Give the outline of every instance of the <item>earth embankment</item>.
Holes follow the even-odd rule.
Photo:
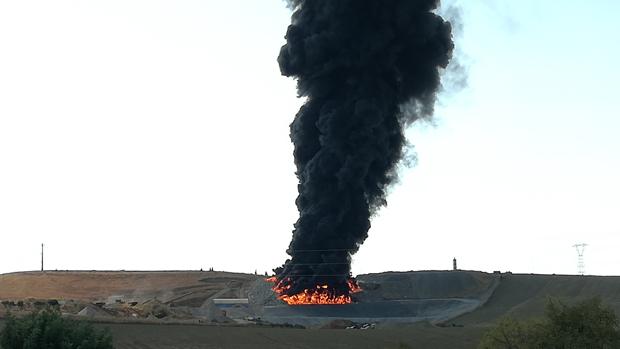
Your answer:
[[[620,315],[620,276],[588,276],[566,275],[508,274],[502,274],[501,280],[498,286],[485,304],[474,311],[452,320],[463,325],[488,325],[496,322],[503,317],[510,316],[519,319],[523,319],[542,316],[548,299],[551,298],[570,303],[589,298],[600,297],[605,305],[610,306],[616,313]]]

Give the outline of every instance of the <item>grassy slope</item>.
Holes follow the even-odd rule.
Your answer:
[[[603,302],[611,307],[620,315],[620,277],[578,276],[556,275],[548,275],[510,274],[504,276],[500,284],[486,304],[478,310],[455,319],[453,322],[468,325],[488,325],[507,315],[521,319],[542,316],[544,312],[544,307],[549,297],[555,298],[569,302],[598,296],[602,298]]]

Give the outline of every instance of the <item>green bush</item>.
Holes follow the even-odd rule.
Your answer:
[[[546,309],[544,318],[540,320],[520,321],[508,318],[503,319],[497,326],[485,334],[480,342],[479,349],[605,349],[620,348],[620,333],[617,315],[609,308],[603,306],[599,298],[594,298],[570,306],[558,301],[549,300]]]
[[[62,318],[58,312],[49,309],[33,313],[23,318],[17,318],[13,316],[9,316],[3,330],[0,334],[0,347],[4,349],[106,349],[113,348],[112,339],[108,331],[98,331],[89,323]]]

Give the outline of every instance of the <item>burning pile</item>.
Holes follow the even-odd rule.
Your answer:
[[[397,179],[396,165],[403,155],[405,146],[404,128],[418,119],[432,116],[436,93],[440,86],[440,72],[450,62],[453,46],[450,25],[434,12],[439,0],[289,0],[294,11],[278,61],[282,74],[297,78],[298,95],[308,97],[290,126],[293,144],[299,195],[296,202],[300,215],[294,226],[293,237],[287,252],[292,257],[275,270],[275,289],[281,299],[290,304],[350,303],[352,292],[357,289],[351,275],[351,257],[365,240],[370,228],[370,219],[386,201],[386,189]]]
[[[267,281],[276,283],[273,289],[278,295],[278,299],[283,301],[290,305],[323,304],[346,304],[353,303],[350,294],[362,291],[354,279],[348,279],[348,293],[342,294],[338,294],[336,290],[327,285],[316,285],[316,287],[311,289],[305,289],[299,293],[291,295],[287,295],[285,291],[290,288],[290,283],[284,282],[278,282],[277,277],[267,278]]]

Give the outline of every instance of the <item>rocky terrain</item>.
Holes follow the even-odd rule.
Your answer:
[[[212,298],[240,298],[247,297],[248,287],[260,277],[255,275],[210,271],[164,271],[160,272],[88,271],[48,271],[15,273],[0,275],[0,315],[9,310],[14,313],[25,312],[48,306],[56,307],[65,314],[70,315],[109,320],[153,320],[160,319],[170,321],[215,320],[222,314],[213,307]]]

